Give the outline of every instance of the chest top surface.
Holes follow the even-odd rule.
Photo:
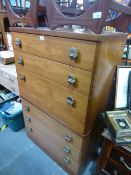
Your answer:
[[[43,35],[59,37],[75,39],[90,41],[92,41],[96,42],[100,41],[104,39],[110,39],[115,37],[115,39],[120,38],[124,38],[129,35],[126,34],[128,33],[114,32],[106,32],[99,35],[92,32],[85,31],[81,30],[77,30],[63,29],[50,30],[50,29],[46,27],[44,28],[28,28],[22,27],[24,28],[20,27],[21,28],[16,27],[12,27],[10,28],[11,32],[15,32],[26,33],[30,34]]]

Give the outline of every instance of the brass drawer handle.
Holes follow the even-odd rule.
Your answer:
[[[29,106],[25,106],[25,110],[26,112],[30,112],[30,107]]]
[[[25,119],[29,122],[31,122],[32,118],[31,120],[31,117],[26,116]]]
[[[69,157],[65,157],[64,160],[64,161],[66,164],[70,164],[71,162],[70,158]]]
[[[125,166],[129,171],[131,171],[131,167],[128,166],[123,157],[120,157],[120,160]]]
[[[64,140],[69,143],[72,142],[72,136],[66,135],[65,134]]]
[[[26,80],[24,75],[21,74],[20,77],[21,80],[25,81]]]
[[[18,38],[16,38],[16,46],[20,47],[21,45],[21,40]]]
[[[20,65],[24,65],[23,59],[20,57],[18,59],[18,64]]]
[[[72,153],[71,152],[71,149],[69,147],[65,146],[64,148],[64,152],[68,154]]]
[[[73,107],[75,103],[75,99],[74,101],[73,97],[69,96],[68,98],[67,96],[67,103],[68,105]]]
[[[72,47],[69,52],[69,56],[72,61],[76,61],[78,57],[78,52],[76,48],[74,47]]]
[[[68,81],[69,85],[73,85],[73,87],[76,83],[76,77],[74,75],[70,74],[68,77]]]

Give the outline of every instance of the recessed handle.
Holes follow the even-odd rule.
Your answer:
[[[64,160],[64,161],[66,164],[70,164],[71,162],[70,158],[69,157],[65,157]]]
[[[68,77],[68,81],[69,85],[70,85],[74,86],[76,83],[76,77],[74,75],[70,74]]]
[[[69,135],[65,135],[64,140],[69,143],[72,142],[73,138],[72,140],[72,136]]]
[[[21,40],[18,38],[16,38],[16,46],[19,47],[21,46]]]
[[[25,110],[26,112],[30,112],[30,107],[29,106],[25,106]]]
[[[73,97],[69,96],[68,98],[67,96],[67,103],[68,105],[73,107],[75,103],[75,99],[74,101]]]
[[[64,148],[64,152],[68,154],[72,153],[71,152],[71,149],[69,147],[65,146]]]
[[[20,81],[21,80],[25,81],[26,80],[25,75],[22,75],[21,73],[20,77]]]
[[[24,65],[23,59],[20,57],[18,59],[18,64],[20,65]]]
[[[26,116],[25,119],[29,122],[31,122],[32,119],[30,118],[32,117]]]
[[[76,61],[78,57],[78,52],[76,48],[74,47],[72,47],[69,51],[69,56],[72,61]]]
[[[120,157],[120,160],[125,166],[129,171],[131,171],[131,167],[128,166],[123,157]]]

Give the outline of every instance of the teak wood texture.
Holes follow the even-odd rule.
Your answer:
[[[88,96],[89,94],[90,86],[91,82],[92,72],[77,68],[73,66],[71,66],[57,62],[44,58],[28,54],[16,50],[15,53],[16,63],[17,67],[26,69],[36,74],[44,77],[57,83],[74,90],[79,92],[83,94]],[[68,79],[69,75],[74,75],[76,79],[76,81],[74,85],[69,84]],[[19,64],[19,60],[22,59],[23,64]],[[86,79],[87,81],[84,80]]]
[[[41,126],[43,125],[44,128],[48,128],[45,130],[49,130],[47,132],[47,136],[48,134],[50,139],[50,136],[53,143],[54,141],[56,145],[61,149],[65,147],[66,146],[70,147],[71,151],[70,155],[69,153],[67,154],[68,156],[72,155],[72,157],[75,161],[79,162],[81,159],[80,155],[83,142],[83,138],[77,135],[67,128],[62,125],[56,120],[41,111],[36,107],[30,103],[23,99],[22,101],[24,113],[24,116],[26,124],[30,127],[34,127],[31,125],[35,125],[37,123],[37,119],[40,124],[41,122]],[[67,142],[64,137],[67,135],[69,135],[72,137],[72,141],[71,142]],[[30,109],[30,111],[28,112],[26,111],[26,107],[29,107]],[[29,123],[28,118],[32,119],[31,120]],[[37,129],[36,125],[35,128]],[[40,128],[39,125],[38,128]]]
[[[23,99],[23,107],[26,126],[29,137],[43,149],[71,174],[75,175],[80,174],[86,159],[89,161],[89,159],[96,150],[96,136],[100,132],[93,128],[100,112],[104,111],[108,106],[109,99],[116,66],[120,63],[123,49],[127,35],[119,33],[98,35],[86,33],[77,33],[62,31],[51,31],[48,29],[40,30],[42,29],[25,29],[11,28],[12,32],[14,49],[15,49],[15,60],[17,68],[17,72],[19,81],[20,93]],[[71,143],[66,143],[72,150],[72,154],[65,157],[65,153],[62,151],[65,144],[63,138],[65,134],[69,135],[66,139]],[[69,85],[68,78],[69,74],[76,76],[76,84]],[[77,54],[76,60],[71,60],[70,55],[70,49],[74,47]],[[73,136],[73,142],[70,142],[70,136]],[[52,145],[54,145],[54,151],[52,151]],[[19,40],[19,45],[15,42]],[[31,123],[30,121],[29,117],[31,117]]]
[[[96,43],[94,42],[77,40],[73,40],[68,38],[46,36],[42,39],[42,36],[38,35],[29,34],[21,33],[15,33],[15,35],[13,38],[13,43],[16,43],[15,42],[16,38],[19,38],[21,41],[21,47],[18,47],[14,44],[14,48],[15,49],[22,52],[28,53],[32,55],[43,57],[49,59],[62,63],[77,67],[87,70],[92,71],[93,69],[94,59],[96,47]],[[76,61],[72,61],[69,56],[69,52],[72,47],[73,47],[77,48],[78,54]]]
[[[92,150],[93,152],[96,145],[92,142],[95,134],[96,137],[96,131],[91,134],[87,137],[81,137],[77,135],[69,129],[60,124],[58,121],[49,116],[45,113],[41,111],[36,107],[24,99],[22,99],[22,101],[24,116],[25,123],[28,136],[50,155],[52,157],[64,168],[71,174],[73,175],[78,174],[78,171],[81,175],[81,167],[83,167],[86,159],[86,153],[88,154],[88,159],[90,156]],[[70,141],[65,139],[65,136],[70,136],[71,140]],[[68,163],[63,160],[67,158],[68,158],[70,162]],[[26,111],[28,107],[29,111]],[[88,149],[89,153],[87,153]]]
[[[84,126],[88,102],[88,98],[84,95],[64,87],[45,78],[36,75],[32,73],[25,70],[17,69],[18,74],[19,84],[21,96],[27,99],[34,104],[36,104],[38,108],[47,112],[59,119],[60,121],[65,123],[68,127],[73,129],[76,132],[81,135],[83,134],[84,130]],[[67,104],[67,97],[71,97],[70,96],[75,100],[75,102],[74,106],[71,106]],[[25,80],[21,80],[21,79],[22,74],[23,75],[25,76]]]

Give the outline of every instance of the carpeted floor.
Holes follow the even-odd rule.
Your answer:
[[[62,168],[61,168],[45,153],[40,149],[26,136],[25,129],[23,129],[18,132],[13,132],[8,128],[1,132],[0,133],[0,175],[67,175]],[[86,170],[83,175],[92,175],[91,171],[94,169],[94,164],[91,163],[89,167]]]

